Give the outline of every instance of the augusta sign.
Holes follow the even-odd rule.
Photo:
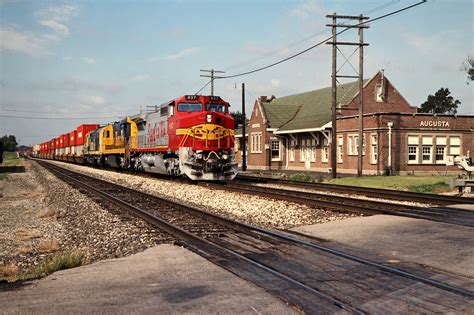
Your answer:
[[[421,121],[420,123],[420,127],[425,127],[442,128],[449,128],[450,126],[448,121]]]

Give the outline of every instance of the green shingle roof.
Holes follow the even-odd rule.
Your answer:
[[[276,128],[280,131],[284,131],[319,128],[331,121],[331,114],[332,98],[331,87],[311,91],[287,96],[275,99],[271,102],[262,104],[270,128]],[[351,101],[358,91],[358,81],[337,86],[337,94],[338,104],[347,104]]]

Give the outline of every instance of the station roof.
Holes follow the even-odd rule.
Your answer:
[[[332,91],[331,87],[319,89],[274,99],[269,102],[262,102],[264,113],[270,128],[278,129],[278,132],[287,131],[314,129],[320,128],[331,121]],[[337,101],[338,105],[346,105],[353,99],[358,92],[358,87],[359,81],[343,84],[337,86]]]

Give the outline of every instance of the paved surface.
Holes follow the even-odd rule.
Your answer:
[[[196,254],[180,247],[169,245],[161,245],[135,255],[121,259],[109,260],[73,269],[61,271],[16,290],[0,292],[0,314],[24,313],[47,314],[81,313],[114,313],[128,314],[132,313],[175,314],[191,313],[196,314],[238,313],[249,314],[292,314],[296,312],[278,299],[259,288],[210,263]]]
[[[295,228],[296,231],[339,243],[373,255],[384,256],[392,260],[397,260],[434,267],[457,274],[474,278],[474,228],[411,218],[385,215],[376,215],[368,217],[359,217],[322,224]]]

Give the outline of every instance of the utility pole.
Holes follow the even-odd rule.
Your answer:
[[[211,96],[214,96],[214,80],[217,79],[222,78],[224,77],[215,76],[215,73],[225,73],[224,71],[220,71],[212,69],[208,70],[199,70],[202,72],[207,72],[211,74],[209,75],[200,75],[200,77],[206,77],[211,78]]]
[[[364,149],[363,145],[364,141],[363,136],[364,136],[363,129],[364,124],[363,121],[364,106],[363,99],[363,62],[364,64],[363,51],[364,44],[363,35],[363,28],[359,26],[359,126],[358,147],[359,147],[358,154],[358,169],[357,171],[358,177],[362,176],[363,156],[363,149]],[[362,13],[359,17],[359,22],[360,26],[364,25],[363,22],[363,16]]]
[[[369,18],[362,15],[356,16],[345,16],[334,13],[331,15],[327,15],[326,18],[332,18],[332,24],[325,25],[331,27],[333,36],[332,41],[325,43],[332,45],[332,107],[331,148],[331,176],[336,179],[337,175],[337,128],[336,124],[337,120],[337,78],[352,78],[359,79],[359,123],[358,154],[358,176],[362,176],[362,159],[363,137],[363,47],[369,45],[363,42],[363,29],[369,27],[362,23]],[[337,46],[339,45],[358,46],[359,52],[359,72],[357,76],[353,75],[338,75],[339,70],[337,68],[337,49],[342,54],[341,50]],[[337,27],[352,28],[359,28],[359,42],[337,42]],[[337,19],[359,20],[359,24],[354,25],[338,24]],[[346,61],[343,66],[347,63],[351,64],[348,59],[343,55]]]
[[[242,171],[246,171],[247,170],[246,151],[246,140],[245,136],[246,132],[246,123],[245,102],[245,83],[242,83],[242,114],[243,118],[242,129],[242,140],[241,144],[242,148]]]

